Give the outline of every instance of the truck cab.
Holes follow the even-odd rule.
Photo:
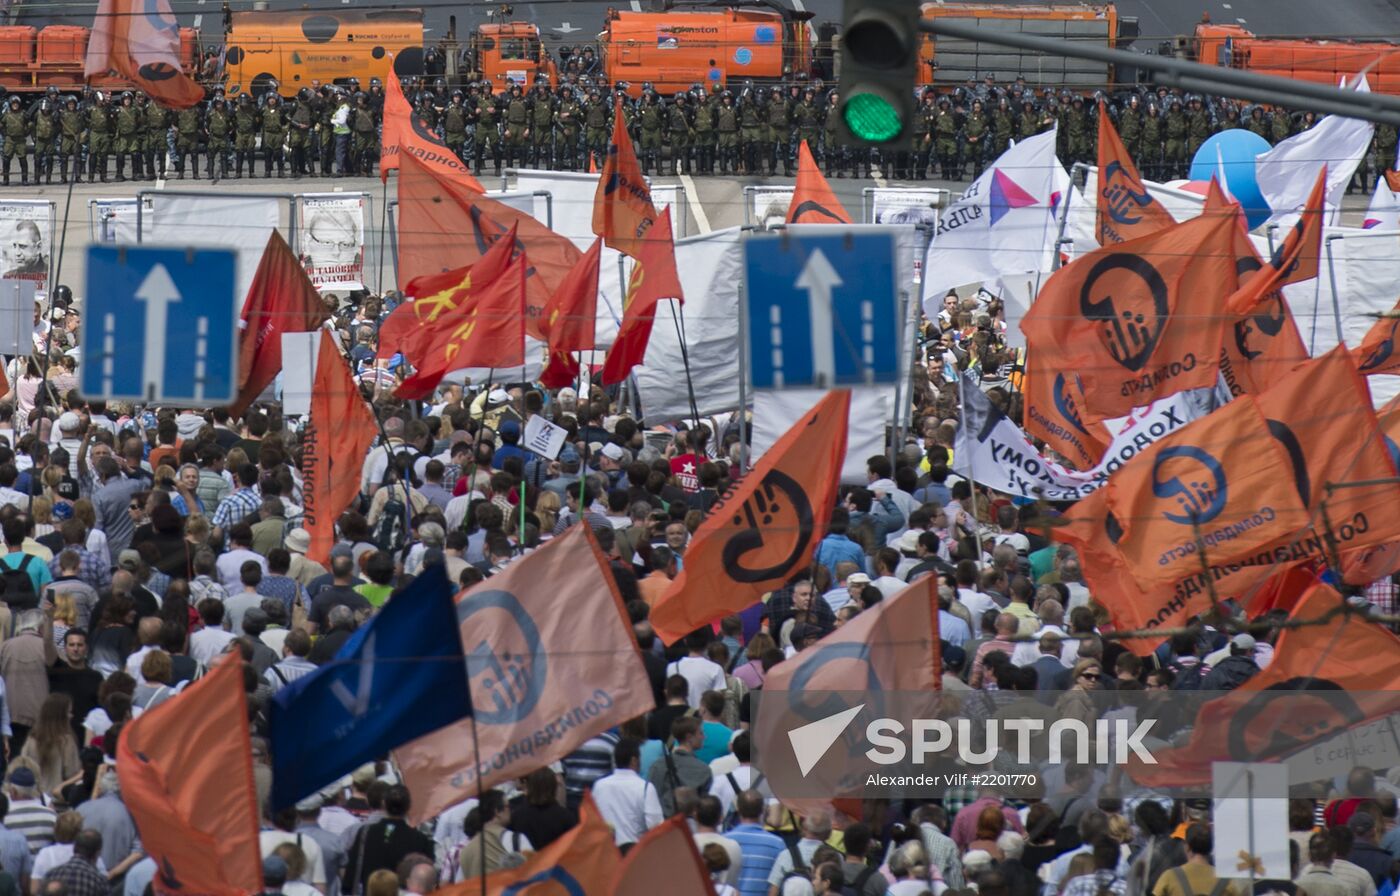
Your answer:
[[[527,91],[540,81],[552,89],[558,82],[557,67],[542,43],[538,26],[525,22],[505,22],[480,25],[472,35],[469,46],[473,70],[489,83],[493,93],[503,93],[517,83]]]

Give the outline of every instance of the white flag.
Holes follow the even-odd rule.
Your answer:
[[[1063,167],[1055,155],[1056,129],[1026,139],[1007,150],[971,186],[964,195],[941,215],[924,264],[923,302],[936,313],[941,307],[941,297],[951,288],[989,281],[1010,273],[1051,269],[1057,231],[1056,209],[1063,196],[1059,186],[1068,182]]]
[[[1368,149],[1375,128],[1371,122],[1330,115],[1323,118],[1312,128],[1285,140],[1256,157],[1256,178],[1263,197],[1273,211],[1273,220],[1299,212],[1304,206],[1322,165],[1328,165],[1327,204],[1334,209],[1339,208],[1345,188]],[[1363,92],[1371,92],[1364,75],[1354,89]]]
[[[1377,178],[1375,190],[1363,222],[1363,229],[1400,230],[1400,203],[1383,176]]]

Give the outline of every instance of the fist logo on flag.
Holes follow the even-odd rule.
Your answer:
[[[1234,328],[1236,346],[1242,357],[1251,361],[1261,356],[1265,350],[1261,347],[1252,349],[1249,344],[1249,337],[1256,329],[1265,339],[1270,339],[1280,334],[1288,320],[1288,315],[1280,295],[1275,294],[1275,298],[1267,303],[1260,313],[1236,322]]]
[[[1108,213],[1112,220],[1121,225],[1132,226],[1143,220],[1142,210],[1156,202],[1133,173],[1127,170],[1120,161],[1114,160],[1104,168],[1100,190]]]
[[[1152,356],[1171,312],[1168,287],[1157,269],[1142,256],[1118,253],[1101,258],[1088,273],[1080,293],[1080,313],[1085,319],[1097,323],[1100,337],[1114,360],[1129,371],[1139,371]]]
[[[725,543],[722,553],[723,561],[732,578],[740,582],[750,583],[764,581],[780,574],[803,555],[810,545],[814,530],[814,518],[812,506],[799,483],[782,471],[774,469],[766,474],[759,487],[734,511],[733,525],[747,527],[736,533]],[[771,561],[761,568],[744,565],[743,558],[758,551],[763,551],[756,559],[760,562]]]
[[[1054,384],[1053,397],[1055,406],[1063,418],[1072,424],[1077,430],[1085,435],[1089,434],[1083,422],[1078,406],[1068,388],[1068,383],[1064,373],[1057,373]]]
[[[472,595],[457,605],[458,623],[463,625],[480,614],[504,615],[509,621],[476,619],[472,626],[494,633],[491,642],[483,639],[466,651],[466,660],[475,695],[490,695],[475,708],[478,723],[495,725],[516,723],[528,717],[540,699],[548,680],[547,654],[541,648],[540,632],[534,620],[514,594],[500,590],[491,590]]]
[[[1218,517],[1228,504],[1228,487],[1223,467],[1217,459],[1204,450],[1191,446],[1175,446],[1161,450],[1153,468],[1152,489],[1154,496],[1161,499],[1173,499],[1184,513],[1163,512],[1163,517],[1171,522],[1183,525],[1204,524]],[[1163,480],[1164,467],[1175,474]]]
[[[1364,722],[1368,715],[1358,703],[1335,682],[1324,678],[1296,677],[1272,685],[1254,694],[1232,714],[1228,728],[1227,749],[1236,761],[1253,762],[1292,754],[1312,743],[1327,739]]]

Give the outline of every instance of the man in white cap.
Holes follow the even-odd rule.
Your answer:
[[[394,416],[383,421],[383,430],[388,439],[387,446],[382,443],[378,445],[369,452],[362,466],[361,479],[361,493],[372,494],[383,482],[388,465],[389,456],[397,452],[404,443],[404,422],[400,417]]]
[[[291,562],[287,575],[296,581],[303,587],[309,587],[314,580],[327,574],[327,569],[321,564],[308,558],[306,554],[310,547],[310,534],[303,528],[299,527],[291,530],[286,537],[284,544],[291,556]]]
[[[598,455],[599,470],[607,475],[610,487],[615,487],[623,474],[625,467],[630,461],[630,453],[625,449],[614,443],[609,442],[602,447]]]
[[[69,474],[72,478],[77,478],[78,472],[78,456],[82,441],[79,433],[82,427],[81,417],[73,411],[67,411],[59,416],[58,421],[59,438],[52,447],[57,448],[62,447],[68,454]]]
[[[1246,682],[1260,671],[1254,659],[1255,639],[1249,633],[1238,633],[1230,640],[1229,655],[1213,666],[1202,681],[1200,689],[1210,691],[1223,691],[1234,690]]]

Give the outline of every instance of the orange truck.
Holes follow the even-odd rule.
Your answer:
[[[52,85],[61,91],[73,93],[81,90],[85,83],[84,68],[89,28],[69,25],[51,25],[40,28],[26,25],[0,26],[0,82],[9,92],[24,93],[42,92]],[[180,61],[185,74],[193,76],[197,73],[200,53],[198,32],[193,29],[181,28]],[[132,84],[113,75],[93,78],[92,86],[104,92],[132,89]]]
[[[639,97],[645,82],[664,95],[689,89],[693,83],[773,83],[810,70],[813,53],[807,23],[812,14],[787,9],[776,3],[764,3],[762,8],[736,8],[655,12],[609,11],[596,45],[606,83],[627,82],[630,95]],[[557,84],[557,72],[536,26],[527,22],[481,25],[471,37],[474,65],[497,93],[516,83],[528,87],[543,77],[550,86]]]
[[[1204,20],[1196,28],[1186,55],[1193,55],[1198,62],[1333,86],[1365,69],[1371,89],[1379,93],[1400,94],[1400,45],[1389,42],[1361,42],[1328,40],[1259,38],[1243,27],[1233,24],[1214,24]]]
[[[974,41],[926,34],[921,46],[918,83],[949,91],[972,80],[980,83],[989,73],[1002,85],[1024,76],[1029,85],[1063,87],[1077,91],[1105,88],[1135,80],[1136,72],[1116,72],[1112,66],[1088,60],[1046,55]],[[1011,31],[1077,42],[1088,41],[1112,49],[1137,37],[1137,19],[1120,16],[1114,4],[1073,4],[1025,5],[928,3],[922,6],[922,16],[981,28],[990,32]]]
[[[245,92],[261,94],[275,81],[281,94],[288,97],[317,80],[322,84],[343,83],[355,77],[366,90],[372,78],[384,79],[391,67],[402,76],[423,73],[423,19],[421,9],[325,10],[312,11],[260,11],[231,13],[224,51],[226,92],[232,97]]]

